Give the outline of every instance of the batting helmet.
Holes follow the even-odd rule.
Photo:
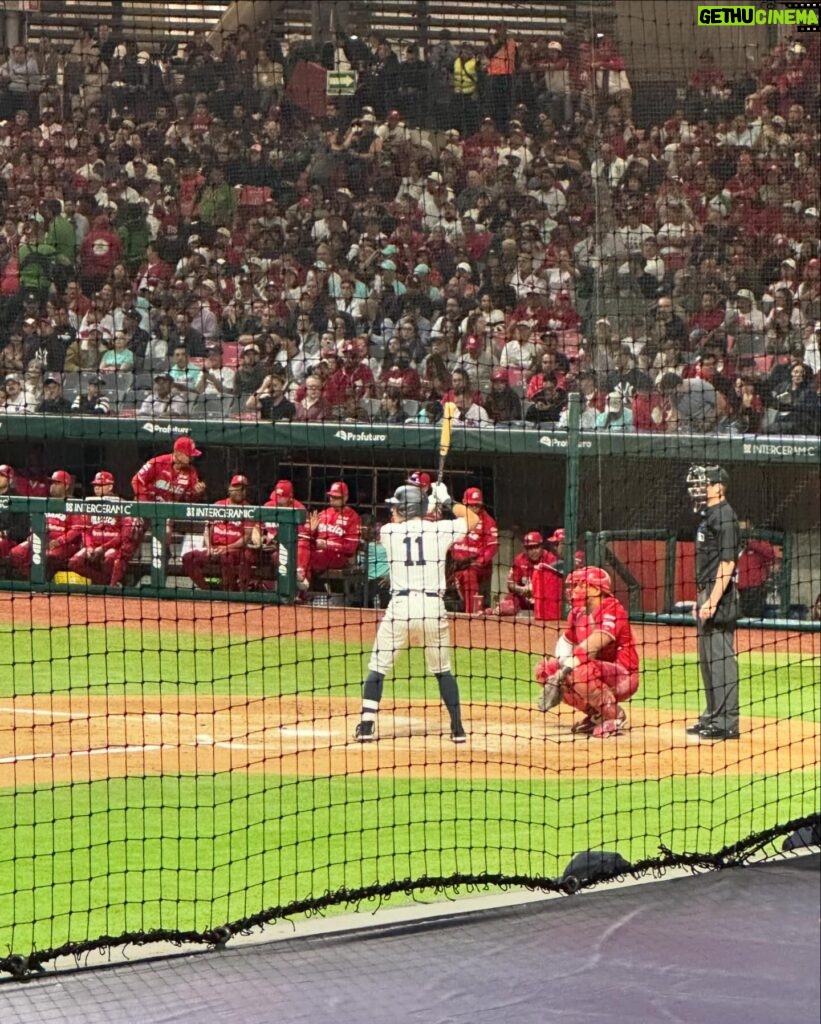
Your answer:
[[[405,485],[397,488],[392,497],[387,499],[387,504],[396,508],[397,511],[404,519],[422,517],[427,509],[427,501],[420,487],[412,485]]]
[[[586,566],[570,572],[565,581],[567,587],[573,588],[578,585],[582,585],[599,590],[601,593],[608,594],[612,593],[612,583],[610,575],[603,569],[593,566]]]
[[[480,488],[476,487],[470,487],[464,492],[463,499],[463,503],[466,505],[481,505],[484,503],[483,498],[483,494]]]
[[[336,481],[329,487],[328,494],[328,498],[341,498],[345,501],[347,501],[349,496],[349,490],[347,485],[342,481]]]
[[[107,471],[99,471],[92,480],[92,486],[101,486],[114,485],[115,482],[113,474]]]
[[[542,546],[544,542],[541,534],[537,531],[533,531],[526,534],[523,539],[523,543],[525,547],[529,547]]]

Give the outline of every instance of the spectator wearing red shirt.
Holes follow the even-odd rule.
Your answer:
[[[329,379],[324,390],[324,397],[332,409],[343,405],[347,397],[353,394],[360,400],[373,397],[375,393],[375,381],[372,371],[362,361],[357,343],[352,340],[345,343],[343,347],[343,365]]]
[[[720,328],[724,321],[725,315],[724,309],[719,306],[717,294],[711,289],[703,291],[700,308],[690,317],[690,331],[698,329],[710,334]]]
[[[94,294],[101,288],[116,265],[122,258],[122,244],[118,235],[111,227],[107,214],[100,214],[94,220],[93,225],[80,246],[78,267],[81,286],[86,294]]]

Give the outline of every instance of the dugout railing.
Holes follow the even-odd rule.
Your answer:
[[[180,599],[180,590],[168,585],[169,555],[168,534],[174,523],[203,526],[210,522],[230,520],[261,524],[276,524],[278,528],[278,560],[275,589],[238,593],[215,589],[186,591],[186,596],[194,599],[249,600],[278,604],[292,603],[296,594],[296,549],[298,528],[306,519],[305,510],[246,505],[224,506],[196,503],[158,503],[131,501],[110,502],[92,499],[72,499],[62,500],[0,496],[0,509],[7,509],[12,513],[27,513],[30,518],[31,567],[29,580],[1,579],[0,586],[2,590],[77,591],[78,584],[57,583],[46,579],[46,563],[43,556],[46,546],[46,514],[85,515],[103,515],[144,520],[151,545],[150,582],[135,586],[118,587],[116,592],[125,596],[152,597]],[[111,587],[81,584],[83,591],[104,593],[111,592]]]

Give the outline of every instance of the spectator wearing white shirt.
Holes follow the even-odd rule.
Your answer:
[[[512,370],[523,375],[532,369],[539,348],[531,339],[531,326],[529,322],[521,320],[514,325],[511,336],[502,349],[499,359],[499,364],[502,368]]]
[[[591,163],[590,172],[593,179],[601,179],[611,188],[617,187],[620,183],[627,167],[625,160],[615,154],[610,143],[603,143],[600,148],[600,155]]]
[[[652,227],[641,221],[639,206],[631,204],[627,209],[624,225],[619,228],[619,235],[625,247],[630,255],[642,253],[643,245],[646,239],[655,237],[655,233]]]
[[[492,426],[493,422],[488,413],[483,407],[473,402],[471,394],[467,392],[463,392],[454,395],[453,401],[457,408],[457,413],[452,421],[454,425],[466,428],[488,426]]]
[[[197,394],[206,399],[211,399],[232,397],[234,393],[235,373],[234,368],[223,366],[223,353],[222,346],[217,343],[208,344],[206,359],[195,388]]]
[[[564,191],[560,186],[552,170],[544,167],[539,173],[536,189],[531,190],[528,194],[538,202],[552,220],[567,207],[567,201]]]

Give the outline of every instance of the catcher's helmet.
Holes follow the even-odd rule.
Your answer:
[[[349,496],[349,490],[347,485],[342,481],[337,481],[332,483],[327,493],[329,498],[341,498],[345,501],[347,501]]]
[[[537,531],[533,531],[526,534],[523,539],[523,543],[525,547],[542,546],[544,542],[541,534]]]
[[[396,508],[397,512],[405,519],[422,517],[427,509],[427,501],[420,487],[412,485],[403,485],[396,489],[393,496],[387,499],[387,504]]]
[[[98,471],[92,480],[92,486],[100,486],[113,485],[115,482],[113,474],[107,471]]]
[[[723,468],[717,465],[692,465],[689,470],[686,481],[694,512],[701,512],[706,505],[707,497],[706,490],[709,485],[720,484],[726,487],[729,483],[729,476]]]
[[[603,569],[593,566],[585,566],[571,572],[566,578],[565,583],[568,588],[573,588],[578,585],[582,585],[599,590],[602,594],[610,594],[612,590],[612,583],[610,575]]]
[[[470,487],[464,492],[463,499],[463,503],[466,505],[481,505],[484,503],[483,494],[480,488],[476,487]]]

